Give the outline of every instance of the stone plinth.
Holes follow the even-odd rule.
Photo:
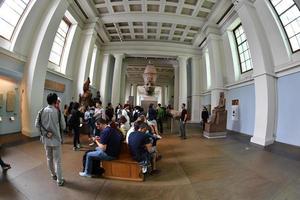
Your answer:
[[[216,112],[212,117],[212,121],[209,122],[205,124],[204,136],[208,138],[215,138],[226,137],[226,133],[227,115],[227,110],[222,110],[224,111],[216,111]]]

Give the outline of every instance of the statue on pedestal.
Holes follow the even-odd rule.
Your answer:
[[[215,107],[212,111],[212,115],[208,123],[205,124],[205,127],[204,136],[209,138],[224,137],[226,136],[226,132],[227,116],[227,110],[225,109],[226,101],[225,97],[224,96],[224,92],[220,92],[220,97],[218,106]]]
[[[83,89],[83,94],[79,94],[79,102],[81,106],[91,106],[93,105],[92,94],[89,88],[90,82],[89,76],[88,79],[84,82]]]
[[[224,96],[224,92],[220,92],[220,96],[218,106],[215,107],[212,111],[212,115],[210,121],[209,119],[209,123],[215,123],[216,118],[217,114],[217,112],[224,112],[225,110],[226,100]]]

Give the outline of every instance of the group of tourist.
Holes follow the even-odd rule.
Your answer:
[[[80,128],[84,124],[88,127],[89,133],[89,137],[92,141],[89,146],[96,144],[95,150],[86,153],[84,170],[78,174],[82,176],[88,177],[92,176],[93,160],[110,160],[117,159],[120,153],[122,144],[127,143],[133,159],[137,161],[142,166],[142,172],[147,173],[154,174],[159,172],[156,166],[156,161],[161,159],[161,155],[158,154],[157,141],[163,138],[159,135],[163,132],[162,121],[165,116],[165,111],[159,103],[156,110],[153,104],[150,104],[147,114],[141,107],[137,106],[132,109],[129,104],[122,105],[120,104],[114,109],[110,103],[104,109],[100,100],[96,103],[95,107],[91,106],[80,106],[78,102],[73,102],[68,106],[64,106],[64,111],[60,112],[60,98],[54,93],[50,93],[47,97],[48,106],[40,110],[36,118],[35,125],[39,130],[41,135],[41,140],[44,145],[47,159],[47,163],[52,179],[57,181],[58,186],[63,186],[65,182],[62,175],[61,164],[61,145],[63,142],[63,132],[73,131],[73,149],[76,150],[80,148]]]

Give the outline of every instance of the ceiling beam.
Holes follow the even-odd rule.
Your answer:
[[[121,13],[119,14],[115,14],[102,16],[101,19],[103,23],[109,23],[130,22],[157,22],[164,23],[181,24],[198,27],[202,27],[205,21],[203,19],[194,17],[186,16],[181,16],[169,14],[155,13]]]

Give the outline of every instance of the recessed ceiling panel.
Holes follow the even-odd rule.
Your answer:
[[[127,40],[132,41],[137,40],[139,41],[154,40],[187,44],[192,44],[209,15],[220,1],[214,0],[142,0],[89,0],[95,5],[95,9],[98,13],[99,20],[103,22],[105,31],[107,38],[111,41],[118,41]]]

